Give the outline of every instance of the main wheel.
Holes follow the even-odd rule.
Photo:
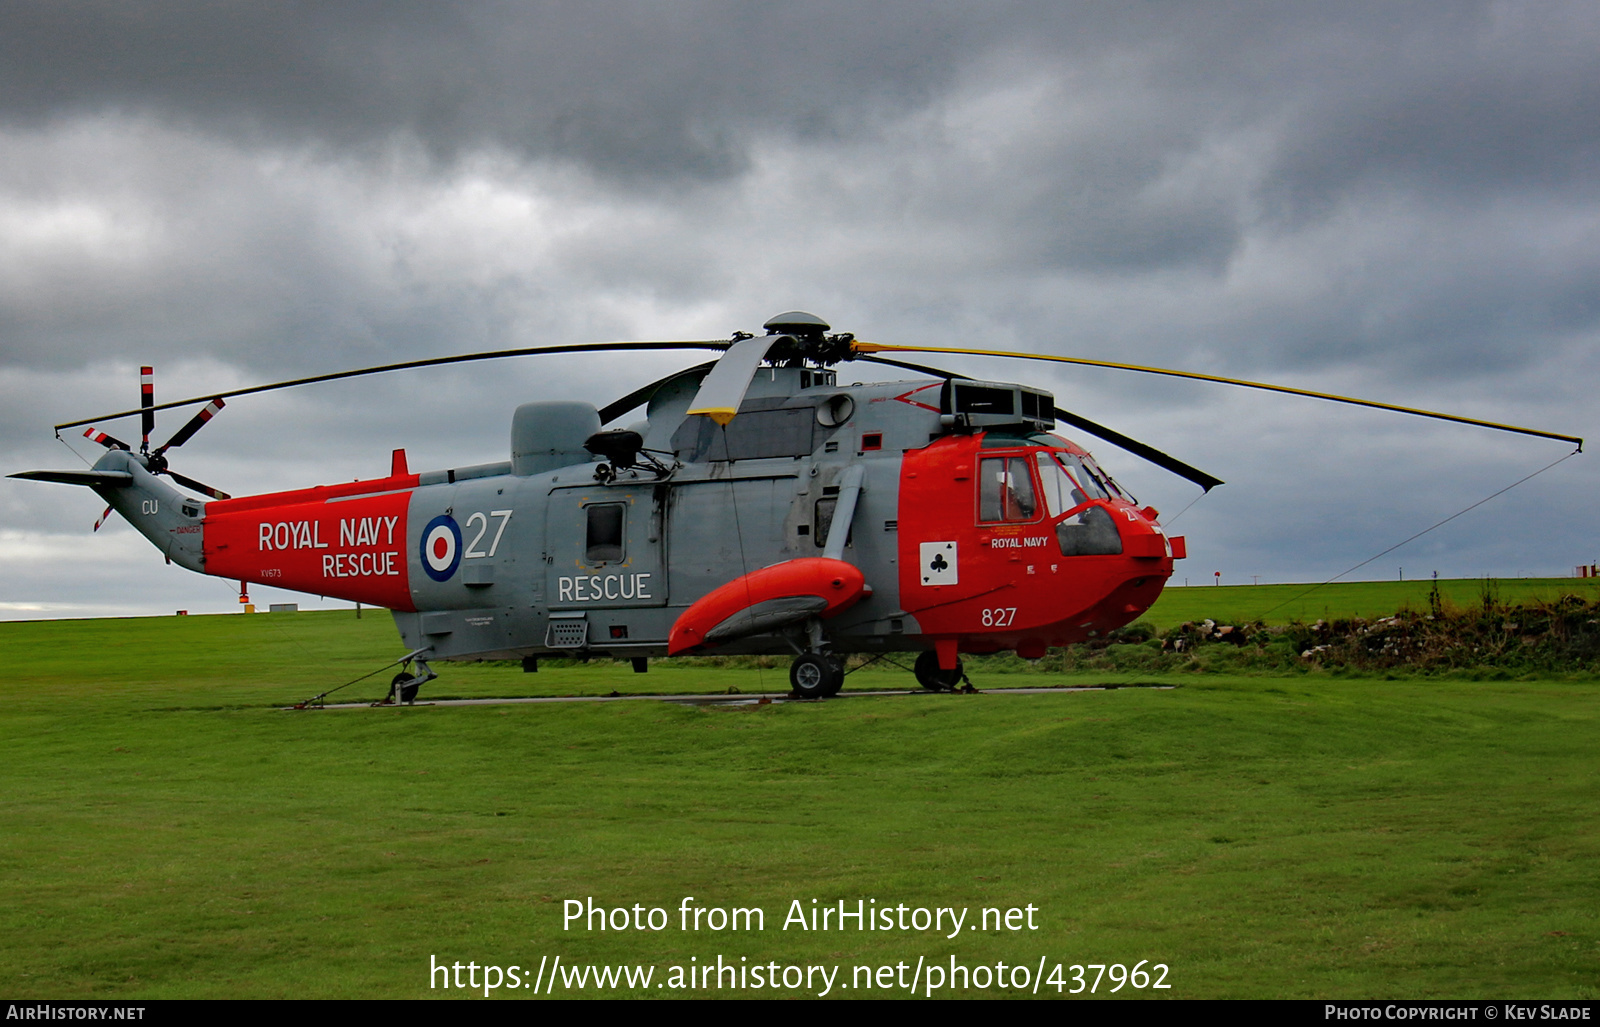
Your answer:
[[[928,690],[937,692],[954,690],[963,679],[963,664],[958,660],[956,669],[948,671],[940,669],[936,652],[932,650],[925,650],[917,658],[914,665],[914,675],[921,686]]]
[[[824,659],[828,659],[831,675],[826,696],[832,697],[838,694],[842,688],[846,674],[844,658],[836,656],[829,656]]]
[[[790,677],[794,692],[800,697],[810,699],[824,698],[837,693],[842,685],[843,676],[842,667],[832,658],[816,654],[802,654],[795,659],[791,666]]]

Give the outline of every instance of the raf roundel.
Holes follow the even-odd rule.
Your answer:
[[[430,577],[436,581],[443,582],[450,579],[459,565],[461,557],[461,534],[457,523],[448,515],[440,515],[429,522],[421,537],[421,556],[424,567]]]

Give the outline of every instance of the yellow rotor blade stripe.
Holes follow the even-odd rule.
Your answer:
[[[1225,384],[1325,400],[1428,417],[1476,426],[1571,442],[1581,450],[1584,440],[1579,437],[1387,403],[1291,387],[1185,371],[1074,357],[957,347],[917,347],[874,343],[857,340],[851,343],[855,352],[864,353],[916,352],[976,355],[1036,360],[1131,371]]]
[[[725,407],[708,407],[692,409],[686,412],[688,416],[703,415],[708,417],[719,425],[726,426],[738,414],[736,409]]]

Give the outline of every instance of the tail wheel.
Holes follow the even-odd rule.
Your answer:
[[[921,686],[931,691],[952,691],[960,684],[964,675],[964,666],[959,660],[955,669],[948,671],[940,669],[936,652],[927,649],[919,655],[914,664],[914,675]]]
[[[402,672],[396,675],[391,681],[391,697],[398,693],[397,700],[401,703],[409,704],[413,703],[422,682],[414,678],[411,674]]]

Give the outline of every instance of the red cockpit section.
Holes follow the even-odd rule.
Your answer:
[[[986,653],[1009,648],[1028,658],[1042,656],[1046,648],[1082,641],[1132,622],[1154,602],[1172,569],[1172,552],[1151,511],[1145,514],[1093,474],[1092,465],[1077,447],[985,447],[983,434],[943,438],[923,449],[907,453],[901,466],[900,527],[900,602],[935,642],[956,640],[962,651]]]

